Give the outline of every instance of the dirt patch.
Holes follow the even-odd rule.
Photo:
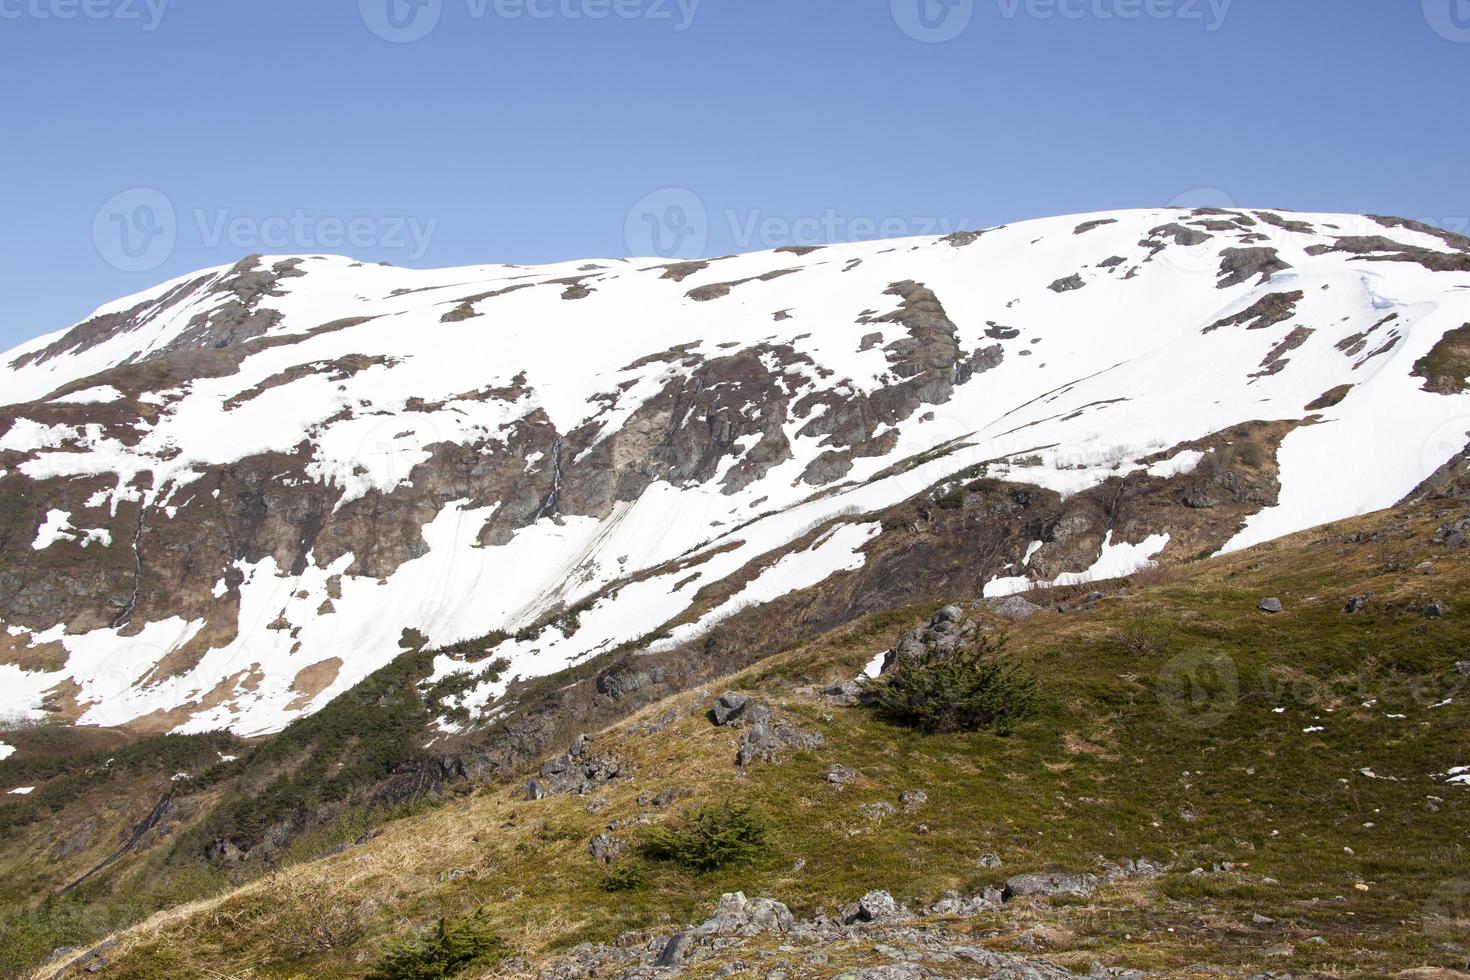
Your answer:
[[[1445,395],[1459,394],[1470,388],[1466,378],[1470,376],[1470,323],[1446,332],[1430,351],[1413,366],[1411,377],[1425,379],[1424,391]]]
[[[309,666],[298,672],[289,688],[298,695],[284,710],[292,711],[303,709],[318,695],[329,687],[340,673],[343,663],[340,658],[332,657]]]
[[[1296,305],[1304,299],[1305,293],[1301,291],[1270,293],[1242,312],[1230,317],[1224,318],[1205,328],[1202,332],[1207,334],[1223,327],[1235,326],[1246,324],[1248,330],[1264,329],[1291,318],[1295,313]]]
[[[1224,289],[1244,284],[1259,275],[1258,284],[1264,284],[1277,272],[1293,268],[1290,264],[1280,259],[1277,249],[1266,247],[1250,247],[1246,248],[1226,248],[1221,253],[1221,263],[1217,288]]]
[[[1286,367],[1289,362],[1285,355],[1302,346],[1315,331],[1310,328],[1298,326],[1272,349],[1260,365],[1262,370],[1249,376],[1254,379],[1277,374]]]
[[[693,289],[686,294],[688,298],[698,302],[706,302],[726,296],[736,287],[752,282],[761,281],[770,281],[783,276],[792,274],[801,271],[798,269],[786,269],[773,271],[762,275],[728,282],[711,284]]]
[[[1351,384],[1343,384],[1330,389],[1304,407],[1306,411],[1319,411],[1334,407],[1342,402],[1355,386]]]
[[[1074,230],[1073,235],[1079,235],[1084,234],[1097,228],[1107,225],[1117,223],[1117,219],[1108,218],[1106,219],[1097,219],[1081,223]]]

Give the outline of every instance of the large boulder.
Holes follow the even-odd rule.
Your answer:
[[[718,697],[711,711],[714,722],[717,726],[724,726],[736,721],[743,716],[754,700],[746,695],[730,692],[726,692]]]
[[[783,903],[767,898],[748,899],[742,891],[722,895],[712,916],[694,930],[696,934],[753,936],[771,933],[788,933],[795,925],[794,916]]]
[[[874,890],[864,895],[844,916],[844,921],[849,924],[862,923],[889,923],[909,918],[911,913],[896,901],[890,893],[885,890]]]
[[[985,605],[992,613],[1003,618],[1014,621],[1025,621],[1043,611],[1042,607],[1031,602],[1020,596],[1010,596],[1002,598],[987,600]]]

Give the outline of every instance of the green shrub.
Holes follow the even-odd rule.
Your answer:
[[[902,658],[883,678],[865,685],[880,713],[898,723],[930,734],[988,730],[1006,734],[1035,708],[1037,679],[1005,663],[997,656],[1004,642],[986,639],[979,646],[944,654],[931,649],[915,658]]]
[[[760,856],[766,848],[767,828],[764,816],[750,807],[742,805],[728,805],[718,809],[702,808],[694,818],[680,829],[654,828],[642,846],[643,853],[650,858],[670,861],[696,872],[705,872],[729,865],[748,862]]]
[[[607,873],[603,879],[600,887],[605,891],[614,893],[619,892],[635,891],[643,887],[645,880],[645,874],[643,866],[636,864],[627,864],[613,868]]]
[[[493,935],[482,910],[470,918],[454,921],[441,918],[433,929],[423,936],[390,944],[378,963],[368,975],[368,980],[440,980],[458,975],[471,965],[488,965],[502,950],[499,940]]]

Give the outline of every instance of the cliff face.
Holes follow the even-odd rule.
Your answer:
[[[437,647],[492,633],[497,672],[447,654],[435,662],[434,681],[460,677],[454,725],[492,713],[509,686],[636,640],[654,651],[695,638],[751,606],[817,627],[942,590],[997,596],[1041,580],[1069,582],[1242,545],[1394,503],[1461,454],[1470,430],[1470,397],[1455,370],[1470,309],[1470,241],[1400,220],[1248,211],[1152,211],[1051,219],[975,233],[666,265],[653,260],[413,271],[320,256],[253,258],[185,278],[104,308],[85,323],[0,356],[0,711],[158,730],[267,732],[316,709],[395,657],[405,628]],[[786,596],[821,585],[800,611],[780,607]]]

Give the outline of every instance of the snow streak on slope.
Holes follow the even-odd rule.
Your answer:
[[[10,652],[0,710],[35,714],[60,691],[84,723],[268,732],[324,704],[397,655],[403,628],[419,629],[432,645],[523,627],[581,602],[577,619],[498,646],[511,671],[471,687],[463,706],[486,709],[514,677],[544,675],[684,618],[665,643],[688,639],[729,613],[860,567],[879,525],[862,519],[979,464],[1012,461],[1009,479],[1071,495],[1135,470],[1165,478],[1192,473],[1209,453],[1180,447],[1249,420],[1299,422],[1280,448],[1281,495],[1241,526],[1229,548],[1393,504],[1457,450],[1427,449],[1448,423],[1470,414],[1470,396],[1427,392],[1414,367],[1452,330],[1470,321],[1470,281],[1459,245],[1426,230],[1342,216],[1160,210],[1047,219],[959,237],[863,243],[671,265],[658,259],[417,271],[365,265],[334,256],[274,257],[192,275],[105,307],[86,323],[4,354],[0,492],[79,496],[35,511],[23,547],[58,561],[106,561],[116,583],[87,602],[113,602],[104,625],[0,592]],[[1171,542],[1171,528],[1129,542],[1109,537],[1060,582],[1122,574],[1157,557]],[[162,541],[212,536],[234,551],[172,570]],[[1033,582],[1028,555],[985,587],[988,595],[1022,590]],[[691,613],[698,593],[739,573],[744,583],[713,608]],[[228,509],[242,468],[264,502],[243,515]],[[272,519],[290,524],[265,543],[240,543]],[[798,551],[786,547],[833,518],[845,521]],[[435,679],[476,668],[442,655]],[[389,528],[383,505],[409,501]],[[1359,244],[1378,235],[1400,249]],[[0,572],[20,557],[0,550]]]

